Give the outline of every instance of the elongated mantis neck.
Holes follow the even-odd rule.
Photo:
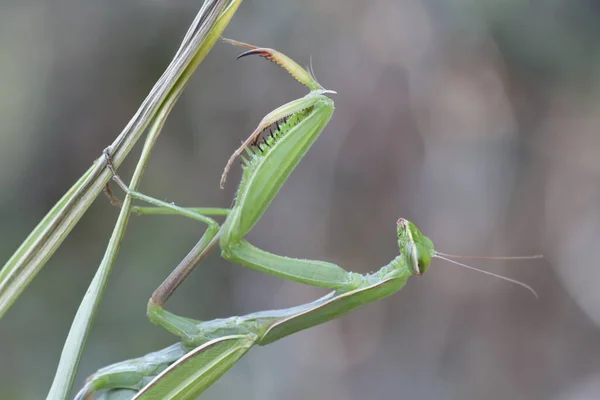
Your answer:
[[[405,255],[400,254],[392,260],[386,265],[382,267],[377,271],[371,274],[365,276],[367,284],[371,284],[379,281],[396,278],[404,279],[408,279],[410,276],[415,275],[407,264],[405,260]]]

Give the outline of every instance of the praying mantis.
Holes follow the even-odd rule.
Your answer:
[[[254,246],[244,239],[260,219],[292,172],[329,122],[334,110],[334,102],[326,95],[336,93],[323,88],[310,73],[284,54],[272,49],[255,47],[241,42],[227,40],[232,44],[245,47],[249,50],[239,56],[259,55],[278,64],[310,90],[306,96],[283,105],[266,115],[255,130],[227,162],[221,181],[222,188],[228,172],[236,157],[242,158],[243,171],[233,207],[229,209],[188,209],[164,202],[129,189],[117,175],[110,162],[110,154],[106,153],[107,163],[113,174],[113,178],[129,197],[149,203],[154,207],[136,207],[139,213],[179,214],[205,223],[207,228],[200,240],[150,298],[147,311],[150,321],[178,336],[182,341],[165,349],[103,368],[90,377],[75,399],[83,399],[97,391],[103,391],[104,399],[128,398],[141,399],[182,399],[195,398],[211,385],[255,345],[265,345],[304,329],[335,319],[364,305],[388,296],[400,290],[411,276],[420,276],[425,273],[434,257],[444,258],[444,253],[435,252],[433,243],[411,221],[401,218],[395,223],[399,255],[374,273],[364,275],[347,271],[330,262],[290,258],[269,253]],[[164,309],[164,304],[200,261],[218,245],[224,259],[251,269],[300,283],[334,290],[329,294],[312,302],[287,309],[263,311],[241,316],[209,321],[197,321],[176,315]],[[211,217],[227,216],[221,226]],[[260,138],[265,131],[270,131],[270,135]],[[513,281],[529,289],[525,284]]]

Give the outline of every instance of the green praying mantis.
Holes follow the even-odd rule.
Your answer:
[[[207,228],[197,244],[153,294],[148,304],[148,316],[151,321],[179,337],[182,341],[165,349],[103,368],[90,377],[75,399],[82,399],[95,392],[103,391],[103,399],[131,398],[138,399],[185,399],[197,397],[221,376],[255,345],[266,345],[291,334],[342,316],[361,306],[388,296],[400,290],[411,276],[422,276],[427,270],[433,257],[452,261],[443,256],[453,256],[435,251],[433,243],[413,223],[401,218],[395,223],[400,254],[376,272],[364,275],[347,271],[330,262],[290,258],[269,253],[252,245],[244,238],[260,219],[292,172],[329,122],[334,110],[334,102],[326,95],[336,93],[323,88],[311,73],[283,54],[273,49],[261,48],[228,39],[230,43],[248,48],[239,58],[255,54],[277,63],[310,90],[306,96],[283,105],[266,115],[255,130],[228,160],[221,181],[222,188],[235,158],[241,157],[243,171],[233,207],[229,209],[210,208],[188,209],[164,202],[129,189],[115,172],[110,162],[110,154],[106,154],[108,166],[113,170],[113,178],[129,197],[149,203],[154,207],[137,207],[136,212],[150,214],[178,214],[205,223]],[[292,281],[333,290],[330,294],[310,303],[285,309],[256,312],[248,315],[208,321],[197,321],[172,314],[164,309],[163,305],[203,258],[218,245],[224,259],[248,268]],[[221,226],[211,217],[227,216]],[[528,285],[502,277],[533,291]],[[271,134],[261,138],[266,131]]]

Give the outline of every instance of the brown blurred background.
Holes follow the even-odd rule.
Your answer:
[[[249,237],[254,244],[279,254],[328,260],[356,272],[373,271],[396,255],[395,222],[400,215],[414,221],[441,251],[464,254],[509,255],[544,253],[546,260],[509,263],[478,261],[475,265],[525,281],[538,289],[539,301],[519,288],[436,260],[423,278],[412,279],[400,293],[335,321],[254,350],[207,392],[205,399],[557,399],[600,399],[600,112],[600,2],[591,0],[524,1],[520,0],[450,1],[421,0],[331,1],[245,0],[226,32],[226,36],[283,51],[303,65],[311,58],[321,84],[338,92],[334,118]],[[0,259],[6,261],[36,223],[120,132],[170,60],[202,1],[182,0],[59,1],[25,0],[0,2]],[[204,62],[172,114],[156,148],[142,186],[143,192],[185,206],[229,206],[240,171],[238,167],[224,190],[217,183],[226,159],[268,111],[307,92],[279,68],[258,58],[234,61],[240,50],[220,42]],[[70,323],[103,253],[118,211],[100,197],[65,243],[0,323],[0,399],[42,399],[49,388]],[[175,342],[175,338],[146,321],[145,306],[150,294],[197,240],[204,227],[178,217],[133,217],[82,360],[77,388],[85,377],[106,364],[141,355]],[[311,300],[325,292],[256,273],[221,261],[215,253],[169,301],[168,309],[199,320],[288,306]],[[128,178],[139,149],[120,172]]]

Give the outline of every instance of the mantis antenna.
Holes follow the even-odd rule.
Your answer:
[[[472,256],[456,255],[444,253],[437,251],[436,250],[436,254],[447,257],[452,258],[472,259],[491,260],[520,260],[539,259],[543,259],[543,255],[541,254],[525,256],[500,256],[496,257],[482,256]]]
[[[543,256],[539,255],[519,257],[485,257],[463,256],[448,255],[437,251],[433,254],[435,258],[441,259],[453,264],[457,265],[495,277],[500,279],[520,286],[528,290],[534,295],[536,299],[539,297],[534,289],[530,286],[520,281],[487,271],[483,270],[458,262],[447,257],[465,258],[480,259],[534,259],[543,258]]]

